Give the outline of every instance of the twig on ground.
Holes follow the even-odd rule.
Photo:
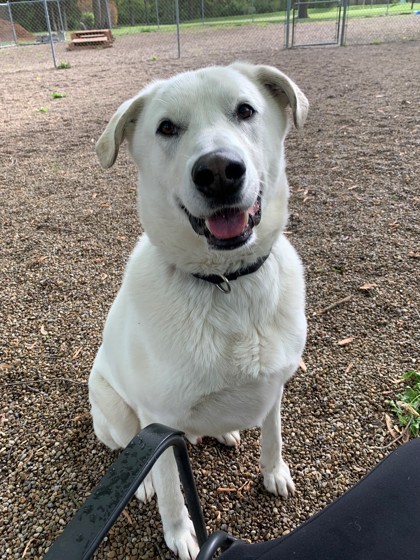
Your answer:
[[[28,550],[31,544],[34,540],[34,539],[35,538],[31,537],[28,542],[23,552],[22,557],[23,558],[25,557]]]
[[[399,436],[392,441],[388,444],[384,446],[373,446],[372,449],[383,450],[388,448],[399,441],[407,435],[412,419],[410,419],[406,426]]]
[[[317,315],[320,315],[326,313],[331,310],[342,304],[347,302],[351,300],[352,298],[352,296],[351,295],[343,298],[328,306],[317,313]]]

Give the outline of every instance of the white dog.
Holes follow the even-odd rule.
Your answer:
[[[145,231],[129,260],[123,283],[107,319],[100,348],[88,382],[95,433],[99,439],[112,449],[126,446],[140,428],[156,421],[184,431],[193,443],[206,434],[228,445],[239,444],[239,430],[261,425],[261,470],[266,490],[282,497],[294,492],[294,485],[282,454],[280,407],[283,388],[298,366],[306,336],[303,271],[299,258],[282,232],[287,220],[288,185],[285,171],[284,140],[289,126],[288,105],[297,128],[303,126],[309,105],[301,90],[285,75],[272,67],[237,63],[227,67],[214,67],[181,74],[166,81],[157,81],[120,106],[97,143],[97,153],[103,167],[112,167],[125,137],[139,172],[139,215]],[[193,527],[184,503],[172,450],[166,451],[136,494],[146,502],[156,490],[167,545],[183,560],[196,558],[198,550]]]

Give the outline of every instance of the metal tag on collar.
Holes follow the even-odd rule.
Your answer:
[[[220,274],[216,275],[221,278],[220,282],[215,283],[215,286],[221,291],[226,294],[231,292],[231,286],[229,281],[224,275]]]

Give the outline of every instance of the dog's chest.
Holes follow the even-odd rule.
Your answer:
[[[261,330],[250,324],[243,330],[234,327],[235,322],[227,328],[215,328],[207,318],[207,325],[203,325],[190,334],[188,339],[181,334],[173,341],[180,352],[177,356],[172,346],[172,361],[165,364],[167,368],[164,381],[165,391],[160,391],[166,421],[178,426],[188,433],[214,435],[237,429],[260,425],[277,398],[282,386],[293,373],[302,344],[297,341],[295,349],[287,345],[280,330],[274,327]]]
[[[214,435],[228,431],[260,425],[277,399],[283,385],[294,372],[301,350],[302,341],[297,334],[293,345],[293,337],[286,337],[291,344],[287,343],[284,335],[275,323],[270,328],[258,329],[249,324],[247,329],[243,331],[209,329],[194,341],[190,340],[190,347],[185,346],[187,359],[178,370],[172,393],[172,403],[178,403],[172,410],[174,421],[187,433]]]
[[[182,419],[190,418],[192,427],[204,421],[228,430],[257,424],[268,411],[281,388],[297,367],[304,344],[306,330],[303,283],[299,262],[293,251],[283,242],[287,257],[283,266],[274,257],[267,261],[262,272],[233,282],[231,294],[223,294],[215,287],[184,273],[169,271],[167,265],[151,259],[150,266],[146,266],[149,252],[143,253],[142,259],[135,259],[115,306],[115,315],[109,322],[122,327],[117,338],[122,342],[117,354],[126,356],[128,363],[119,379],[120,389],[132,407],[139,410],[146,409],[153,418],[158,414],[161,422],[180,427]],[[198,427],[196,433],[207,433]],[[183,426],[184,430],[191,431],[190,426]]]
[[[241,297],[239,293],[232,295],[217,294],[206,299],[202,294],[199,302],[192,297],[187,301],[174,300],[171,306],[162,306],[160,310],[153,306],[153,315],[148,322],[147,343],[156,371],[162,371],[166,386],[172,392],[185,397],[185,405],[200,400],[203,396],[227,390],[234,392],[240,387],[254,385],[263,387],[263,382],[284,383],[296,366],[304,343],[305,331],[303,312],[286,318],[279,312],[278,303],[260,294],[258,301],[249,297]]]

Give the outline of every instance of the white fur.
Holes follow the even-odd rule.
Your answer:
[[[113,165],[124,137],[128,139],[130,151],[139,170],[139,214],[145,230],[128,263],[123,283],[109,313],[101,345],[90,376],[89,389],[95,431],[99,439],[113,449],[126,446],[139,429],[155,421],[183,430],[194,443],[203,435],[213,436],[230,446],[239,444],[239,430],[261,425],[261,470],[268,491],[284,496],[294,492],[294,485],[281,452],[280,404],[284,385],[296,370],[305,343],[304,287],[302,267],[298,256],[282,232],[287,220],[288,191],[283,145],[288,126],[287,104],[291,107],[296,126],[303,126],[308,106],[305,96],[291,80],[272,67],[237,64],[225,68],[215,67],[185,73],[153,84],[118,109],[97,144],[98,157],[105,168]],[[223,147],[236,150],[246,164],[243,205],[250,208],[261,190],[263,218],[246,244],[238,249],[221,251],[210,248],[205,238],[194,233],[182,205],[194,216],[209,216],[212,211],[191,180],[191,168],[199,156]],[[156,489],[167,545],[184,560],[196,558],[198,547],[179,486],[179,480],[172,451],[166,451],[136,495],[146,502]],[[258,271],[231,282],[231,293],[226,294],[190,273],[224,274],[250,264],[270,252],[270,256]],[[155,133],[163,118],[178,124],[182,133],[176,138],[163,138]],[[232,117],[238,104],[247,102],[257,110],[252,120],[241,122]]]

